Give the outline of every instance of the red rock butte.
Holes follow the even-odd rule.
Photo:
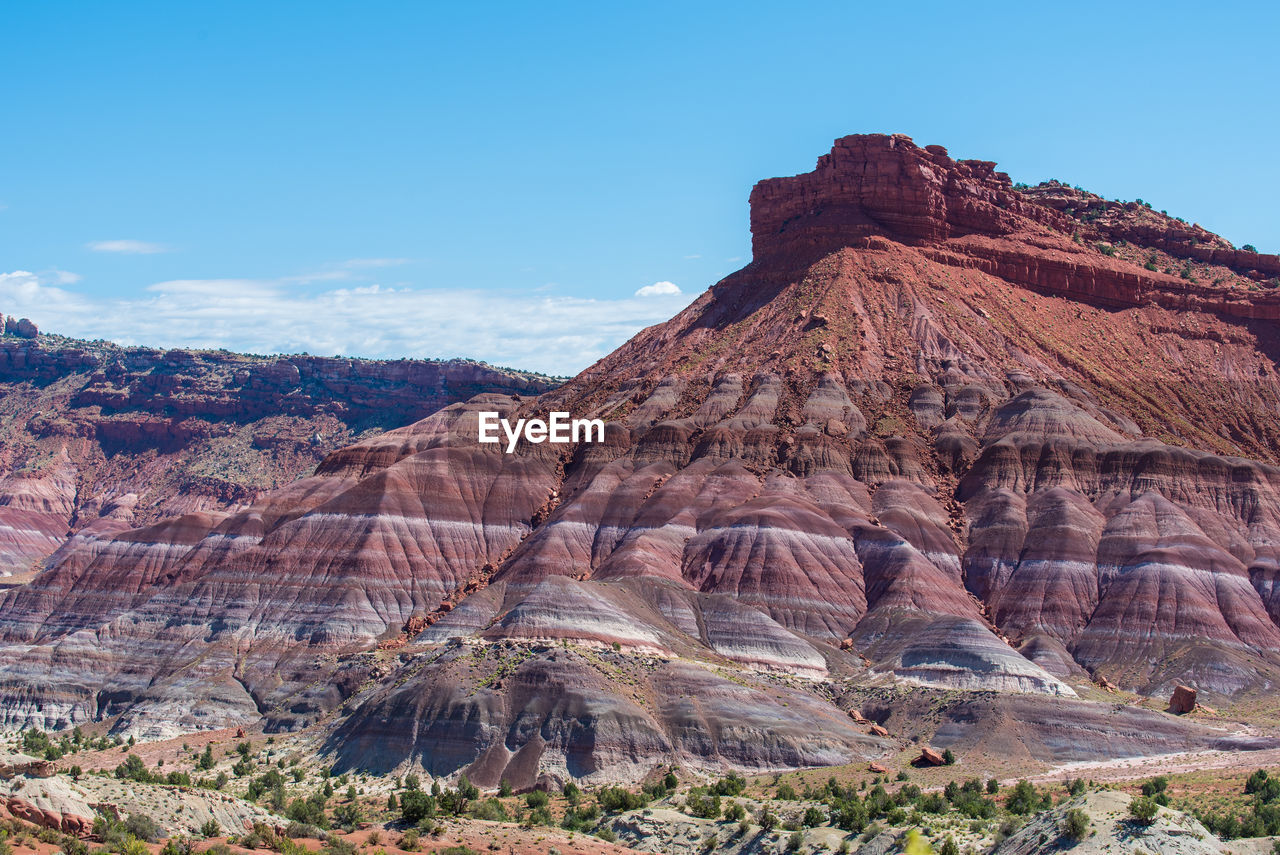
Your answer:
[[[920,744],[970,757],[985,751],[1051,762],[1271,744],[1129,702],[1147,696],[1162,708],[1178,684],[1221,709],[1253,710],[1280,678],[1280,393],[1274,257],[1243,251],[1193,224],[1056,183],[1018,187],[986,161],[958,161],[900,136],[845,137],[809,174],[761,182],[752,194],[753,263],[713,286],[673,319],[645,330],[562,386],[528,399],[489,393],[330,453],[312,475],[224,514],[195,513],[139,529],[84,537],[57,553],[39,577],[0,600],[0,721],[49,727],[108,718],[117,732],[152,735],[218,727],[319,728],[339,769],[463,771],[480,784],[636,780],[660,764],[757,770],[877,761]],[[528,417],[555,410],[607,421],[606,442],[572,446],[524,445],[514,455],[476,441],[478,411]]]

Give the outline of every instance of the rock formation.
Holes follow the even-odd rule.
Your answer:
[[[0,339],[0,577],[27,574],[75,534],[93,535],[135,527],[181,513],[219,511],[251,502],[258,494],[310,473],[325,455],[362,435],[412,422],[448,404],[485,392],[535,395],[556,385],[548,378],[467,361],[380,361],[302,356],[256,357],[224,352],[126,348],[47,335],[35,340],[34,324],[9,317],[4,326],[11,335]]]
[[[859,701],[875,732],[834,705],[828,686],[945,690],[963,698],[930,745],[961,746],[998,731],[1031,757],[1061,760],[1223,745],[1221,733],[1159,713],[1081,699],[1106,686],[1163,698],[1179,682],[1230,703],[1266,692],[1280,677],[1280,420],[1276,292],[1260,288],[1268,257],[1188,254],[1177,227],[1130,259],[1112,245],[1123,219],[1090,232],[1049,193],[1022,192],[988,162],[956,160],[900,135],[841,139],[812,174],[762,182],[751,195],[754,259],[669,321],[648,329],[562,386],[531,399],[486,394],[330,453],[313,475],[227,512],[201,509],[130,531],[87,531],[61,548],[34,582],[0,600],[0,719],[49,726],[116,716],[115,731],[151,734],[258,723],[273,731],[307,726],[334,714],[327,744],[339,768],[417,765],[438,776],[465,770],[477,783],[636,779],[660,763],[761,769],[879,760],[909,724]],[[479,411],[529,417],[555,410],[608,421],[604,443],[523,445],[512,455],[477,441]]]
[[[1169,712],[1180,715],[1189,713],[1195,710],[1197,705],[1197,690],[1183,685],[1177,685],[1174,689],[1169,704]]]

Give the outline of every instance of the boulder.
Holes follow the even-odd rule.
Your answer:
[[[1186,714],[1191,712],[1196,708],[1197,700],[1197,689],[1180,684],[1175,687],[1170,700],[1168,711],[1175,714]]]
[[[877,724],[872,724],[867,732],[871,735],[882,737],[889,737],[889,732],[885,728]]]
[[[923,766],[941,766],[946,764],[943,754],[930,747],[924,747],[916,761],[916,765]]]

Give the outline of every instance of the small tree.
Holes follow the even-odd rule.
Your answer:
[[[407,791],[400,800],[402,821],[410,825],[415,825],[424,819],[434,816],[436,807],[434,798],[420,790],[415,789]]]

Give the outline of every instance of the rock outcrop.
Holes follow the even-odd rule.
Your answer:
[[[1179,682],[1229,702],[1267,692],[1280,677],[1280,428],[1274,295],[1247,287],[1248,269],[1213,285],[1159,272],[1077,239],[1078,220],[978,161],[952,161],[942,149],[883,136],[842,139],[812,174],[764,182],[752,193],[753,262],[563,385],[530,399],[485,394],[330,453],[312,475],[231,510],[200,509],[138,529],[85,531],[61,549],[35,581],[0,600],[0,719],[49,726],[117,716],[116,731],[146,734],[263,723],[272,731],[308,726],[337,711],[327,745],[339,768],[419,765],[439,776],[465,770],[477,782],[637,778],[658,764],[765,769],[877,760],[894,747],[892,711],[858,707],[875,725],[860,724],[834,703],[825,685],[944,690],[966,698],[964,722],[924,744],[962,746],[977,722],[1032,758],[1166,751],[1223,738],[1194,721],[1075,698],[1105,685],[1162,698]],[[512,454],[477,441],[480,410],[517,418],[562,411],[607,422],[603,443],[523,444]]]

